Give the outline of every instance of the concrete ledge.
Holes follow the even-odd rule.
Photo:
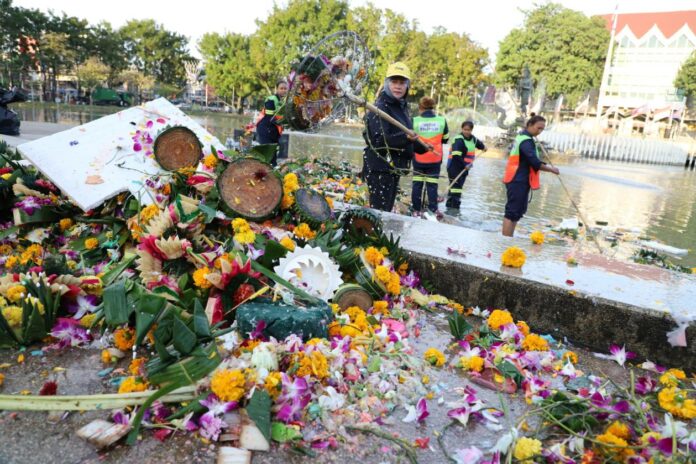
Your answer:
[[[557,338],[566,337],[569,341],[594,351],[606,353],[611,343],[627,346],[628,350],[636,352],[641,359],[647,359],[660,364],[696,371],[696,328],[693,323],[687,330],[687,348],[671,347],[666,338],[666,333],[675,328],[675,323],[668,313],[633,306],[599,297],[564,291],[554,286],[507,274],[500,273],[468,264],[411,251],[410,258],[411,267],[432,284],[435,291],[467,305],[496,308],[505,308],[511,311],[516,319],[526,320],[536,332],[550,334]]]

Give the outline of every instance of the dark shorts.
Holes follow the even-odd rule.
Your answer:
[[[514,182],[512,183],[506,184],[507,192],[507,202],[505,206],[505,212],[504,217],[514,222],[519,221],[524,215],[526,213],[529,201],[529,196],[530,188],[528,184]]]

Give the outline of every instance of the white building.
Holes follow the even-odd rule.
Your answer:
[[[685,98],[674,86],[675,77],[682,64],[696,49],[696,10],[665,12],[604,15],[609,29],[612,30],[613,44],[609,46],[609,55],[605,67],[599,96],[598,107],[600,114],[618,113],[631,118],[643,115],[654,122],[667,118],[680,118],[684,108]]]

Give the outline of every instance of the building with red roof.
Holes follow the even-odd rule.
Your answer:
[[[646,13],[610,14],[601,16],[607,21],[607,26],[612,32],[613,42],[610,46],[599,95],[598,110],[604,112],[610,110],[631,111],[636,115],[636,110],[645,114],[672,114],[683,109],[685,100],[682,92],[674,87],[674,81],[677,73],[683,63],[696,49],[696,10]]]

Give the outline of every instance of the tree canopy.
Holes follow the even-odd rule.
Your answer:
[[[677,89],[684,91],[686,96],[692,99],[696,98],[696,51],[694,51],[686,61],[681,66],[675,78],[674,84]]]
[[[495,80],[497,84],[515,86],[522,74],[523,68],[527,64],[536,85],[545,78],[547,94],[553,98],[563,94],[572,106],[586,91],[600,86],[610,34],[603,19],[598,17],[587,17],[583,13],[568,9],[558,4],[550,3],[525,12],[526,17],[523,27],[513,30],[501,41],[496,60]]]

